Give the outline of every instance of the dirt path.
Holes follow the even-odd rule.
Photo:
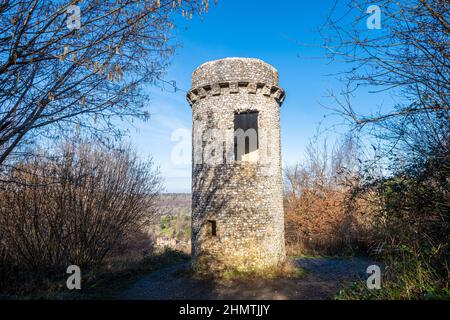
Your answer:
[[[220,281],[194,279],[182,273],[189,268],[189,264],[179,264],[151,273],[137,281],[118,297],[120,299],[239,299],[332,299],[341,284],[352,282],[360,278],[366,278],[366,268],[375,262],[365,258],[301,258],[294,261],[307,272],[306,276],[295,279],[253,279]]]

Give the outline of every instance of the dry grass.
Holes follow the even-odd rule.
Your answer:
[[[232,268],[227,268],[222,270],[218,270],[212,277],[211,274],[199,272],[199,271],[190,270],[189,275],[194,277],[201,278],[213,277],[219,280],[223,280],[248,279],[266,279],[289,278],[300,278],[307,274],[305,270],[295,265],[294,261],[288,260],[280,266],[274,267],[243,270]]]

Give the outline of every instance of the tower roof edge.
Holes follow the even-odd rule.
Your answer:
[[[210,61],[204,63],[194,70],[192,77],[192,86],[193,88],[213,83],[246,80],[263,83],[276,86],[278,85],[278,71],[271,65],[260,59],[254,58],[231,57],[222,59]]]

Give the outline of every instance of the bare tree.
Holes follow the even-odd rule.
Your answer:
[[[426,292],[448,289],[448,260],[449,254],[448,237],[450,226],[449,217],[450,131],[450,2],[446,0],[387,0],[375,2],[362,0],[344,0],[346,11],[337,2],[322,31],[325,42],[324,46],[332,59],[338,59],[347,63],[348,69],[340,75],[344,89],[338,94],[330,93],[337,105],[333,110],[351,121],[359,131],[379,138],[381,149],[377,151],[379,156],[374,162],[385,170],[382,176],[372,178],[364,173],[365,182],[353,189],[349,205],[357,209],[360,205],[355,199],[371,197],[372,206],[362,212],[370,210],[373,217],[371,225],[376,253],[383,253],[384,259],[390,267],[385,276],[385,288],[396,288],[384,290],[395,297],[424,298]],[[397,102],[387,111],[358,113],[353,98],[361,92],[361,88],[369,89],[371,93],[391,94]],[[374,17],[381,18],[381,25],[368,23]]]
[[[406,0],[396,1],[390,0],[378,1],[381,25],[379,30],[368,28],[366,22],[375,13],[370,10],[373,1],[359,0],[351,0],[336,3],[322,30],[324,45],[330,58],[348,62],[349,69],[341,73],[341,79],[344,84],[342,92],[331,94],[338,106],[335,111],[353,121],[357,128],[376,127],[375,133],[389,143],[388,152],[396,149],[410,150],[418,156],[429,156],[432,150],[448,150],[448,140],[450,101],[450,3],[446,0]],[[373,93],[382,92],[396,95],[398,102],[390,111],[367,114],[359,114],[352,101],[358,90],[365,87]]]
[[[20,163],[9,171],[10,180],[15,183],[0,184],[0,255],[4,260],[2,264],[12,263],[25,270],[49,270],[74,263],[85,266],[94,267],[100,263],[120,245],[143,228],[157,210],[155,202],[161,188],[161,176],[152,161],[140,161],[130,149],[122,148],[111,149],[93,144],[88,141],[71,141],[50,152],[42,152],[45,157],[37,156]]]
[[[208,10],[208,1],[182,0],[88,0],[57,1],[53,0],[0,0],[0,164],[25,141],[41,135],[52,136],[74,129],[84,129],[98,136],[106,132],[118,133],[112,122],[113,117],[137,117],[145,120],[149,115],[141,108],[148,99],[141,86],[146,83],[153,83],[161,77],[167,64],[167,58],[173,53],[174,45],[170,40],[170,32],[173,27],[173,14],[180,13],[189,18],[193,15]]]

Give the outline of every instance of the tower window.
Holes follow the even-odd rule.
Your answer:
[[[259,147],[258,134],[258,112],[247,112],[245,113],[236,113],[234,116],[234,129],[235,133],[234,138],[234,149],[235,161],[257,161],[257,151]]]
[[[208,220],[208,227],[209,235],[212,236],[217,236],[217,222],[214,220]]]

